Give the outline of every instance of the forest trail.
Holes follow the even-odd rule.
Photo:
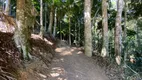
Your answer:
[[[106,72],[97,65],[96,66],[93,59],[86,56],[81,52],[79,48],[73,47],[60,47],[62,48],[58,48],[54,51],[56,51],[55,57],[51,63],[51,65],[49,67],[49,76],[48,80],[109,80],[105,73]]]

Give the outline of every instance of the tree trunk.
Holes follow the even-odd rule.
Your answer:
[[[54,22],[54,27],[53,36],[55,37],[56,36],[56,32],[57,22],[57,9],[55,9]]]
[[[121,63],[121,55],[122,41],[122,30],[121,25],[122,15],[123,7],[124,3],[123,0],[118,0],[117,3],[117,13],[116,17],[115,30],[115,54],[116,58],[115,58],[118,65],[122,64]]]
[[[47,3],[45,3],[45,26],[44,24],[45,28],[45,33],[47,30]]]
[[[44,27],[43,26],[43,0],[40,0],[40,31],[39,35],[43,38]]]
[[[137,32],[136,37],[136,45],[137,43],[136,47],[140,47],[141,42],[140,41],[140,34],[139,36],[140,32],[140,29],[138,25],[134,26],[136,27],[136,34]],[[137,24],[137,23],[136,22],[136,24]]]
[[[70,22],[71,24],[70,18],[69,16],[69,45],[71,45],[71,25]]]
[[[61,21],[59,21],[60,31],[60,40],[62,40],[62,35],[61,31],[62,29],[61,25]]]
[[[10,11],[10,6],[11,0],[6,0],[6,5],[5,10],[5,14],[9,15]]]
[[[103,32],[102,30],[103,38],[103,43],[101,44],[103,44],[101,52],[101,56],[104,57],[109,56],[108,49],[108,24],[107,11],[107,7],[108,3],[107,5],[107,0],[102,0],[102,20]]]
[[[80,38],[81,33],[80,24],[78,19],[78,29],[79,27],[78,32],[78,44],[80,47],[81,40],[81,36]]]
[[[92,39],[91,26],[91,0],[85,0],[84,11],[84,20],[85,24],[84,22],[85,26],[84,30],[85,44],[85,49],[84,47],[85,51],[85,55],[87,55],[89,57],[93,56],[92,55]]]
[[[4,4],[5,0],[2,0],[2,12],[4,12],[5,8],[5,2]]]
[[[123,0],[125,1],[125,5],[124,10],[125,10],[124,21],[125,19],[124,24],[124,30],[123,41],[126,41],[127,31],[127,27],[126,29],[127,25],[127,0]],[[124,66],[126,69],[126,65],[127,55],[127,49],[126,47],[126,52],[124,54]]]
[[[25,8],[25,0],[17,0],[17,5],[16,14],[16,18],[17,28],[14,35],[14,38],[16,45],[21,52],[22,54],[23,52],[23,59],[30,59],[31,57],[29,53],[30,51],[29,47],[29,43],[30,35],[31,35],[29,31],[30,31],[28,27],[25,23],[27,23],[25,21],[27,17],[25,15],[25,10],[24,12]]]
[[[49,33],[52,34],[52,30],[53,20],[53,10],[54,12],[53,5],[50,10],[50,20],[48,30]]]
[[[75,25],[74,36],[75,37],[74,42],[75,46],[77,46],[77,23],[75,23]]]
[[[127,0],[123,0],[125,1],[125,5],[124,10],[125,10],[124,17],[124,21],[125,19],[124,24],[124,33],[123,38],[125,41],[125,39],[127,35],[127,27],[126,29],[127,25],[126,27],[127,23]]]

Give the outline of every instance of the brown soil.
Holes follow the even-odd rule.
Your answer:
[[[57,50],[54,51],[56,44],[55,40],[47,35],[45,39],[41,39],[38,35],[34,35],[34,33],[31,38],[32,52],[32,57],[33,57],[31,61],[23,62],[22,61],[20,58],[20,54],[14,43],[13,38],[12,39],[13,34],[11,33],[1,33],[0,31],[0,80],[122,80],[120,75],[121,75],[117,68],[113,66],[111,66],[101,58],[96,56],[95,59],[93,59],[84,55],[81,48],[71,47],[68,46],[65,41],[60,41],[58,45],[56,46],[60,47],[55,49]],[[53,57],[53,61],[52,59]]]
[[[47,80],[49,71],[48,72],[49,68],[48,67],[51,63],[51,61],[53,57],[55,52],[54,50],[55,46],[54,47],[54,42],[52,42],[48,40],[46,39],[48,38],[40,39],[42,38],[38,35],[32,34],[31,40],[32,50],[32,57],[33,57],[31,61],[25,62],[23,63],[24,67],[25,68],[20,68],[20,70],[18,71],[20,75],[19,79],[17,80]]]
[[[99,67],[99,66],[95,64],[93,59],[86,56],[80,51],[80,48],[72,47],[66,47],[68,46],[64,47],[58,48],[56,50],[55,58],[54,58],[50,67],[50,71],[48,80],[108,80],[110,79],[106,76],[105,71],[104,69]]]
[[[20,63],[19,54],[21,53],[19,53],[17,48],[15,47],[14,42],[12,39],[13,34],[9,33],[4,33],[0,32],[0,80],[16,80],[14,79],[18,77],[17,75],[17,71],[16,69]]]
[[[110,60],[107,58],[103,58],[100,56],[95,55],[93,56],[94,62],[95,64],[101,66],[99,67],[104,68],[105,72],[105,73],[108,77],[110,80],[124,80],[124,71],[122,67],[123,66],[118,66],[117,63],[116,64],[114,60]]]
[[[33,34],[31,38],[31,44],[32,50],[31,54],[33,58],[32,59],[32,60],[25,62],[25,61],[23,62],[20,58],[20,54],[21,54],[16,47],[14,42],[13,39],[13,34],[11,33],[6,33],[0,32],[0,80],[38,80],[47,79],[48,67],[49,66],[51,61],[53,57],[55,52],[54,51],[55,47],[53,42],[50,41],[45,38],[46,39],[41,39],[40,36]],[[54,40],[50,39],[51,40],[53,41]]]

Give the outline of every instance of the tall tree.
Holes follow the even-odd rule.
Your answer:
[[[52,34],[52,30],[53,22],[53,17],[54,9],[53,4],[50,9],[50,15],[49,20],[50,18],[49,22],[48,31],[51,35]]]
[[[43,0],[40,0],[40,36],[43,37],[44,28],[43,27]]]
[[[5,14],[9,15],[10,11],[10,4],[11,6],[10,2],[11,4],[11,0],[6,0],[6,5],[5,10]]]
[[[121,63],[121,55],[122,41],[122,27],[121,26],[122,14],[124,3],[124,1],[122,0],[117,0],[117,12],[115,26],[115,42],[114,40],[115,44],[115,54],[116,58],[115,58],[118,65],[122,64]]]
[[[85,0],[84,7],[84,22],[85,26],[84,30],[85,44],[85,49],[84,47],[85,51],[85,54],[89,57],[93,56],[92,55],[92,39],[91,26],[91,0]]]
[[[27,22],[26,21],[28,17],[24,14],[27,14],[25,13],[27,9],[25,9],[26,2],[29,2],[25,0],[17,0],[17,5],[16,14],[16,18],[17,28],[14,35],[14,39],[17,46],[21,52],[22,54],[23,52],[23,58],[26,59],[30,59],[30,56],[29,52],[30,52],[29,46],[30,32],[28,31],[30,31],[27,25]]]
[[[80,23],[78,19],[77,24],[78,22],[78,44],[80,47],[81,37],[81,32]]]
[[[74,37],[74,43],[76,47],[77,45],[77,23],[75,23],[74,35],[75,39]]]
[[[103,57],[110,55],[108,53],[108,22],[107,9],[108,5],[107,7],[108,3],[107,5],[107,0],[102,0],[102,20],[103,32],[102,30],[103,34],[102,32],[103,36],[103,44],[101,54],[102,58]]]
[[[124,29],[123,40],[126,41],[127,33],[127,27],[126,29],[127,25],[127,0],[123,0],[125,1],[124,11],[125,9],[124,18]],[[124,65],[126,69],[126,64],[127,56],[127,52],[125,52],[124,55]]]
[[[55,37],[56,36],[56,32],[57,22],[57,9],[56,7],[55,11],[54,15],[55,13],[54,18],[54,27],[53,36]]]
[[[124,39],[124,41],[127,35],[126,32],[127,34],[127,27],[126,29],[127,25],[126,27],[127,23],[127,0],[124,0],[125,4],[124,9],[125,13],[124,11],[124,36],[123,34]]]
[[[46,33],[47,30],[47,3],[45,3],[45,9],[44,7],[45,11],[45,14],[44,12],[45,18],[44,17],[45,21],[44,23],[46,24],[44,25],[45,27],[44,28]]]
[[[71,45],[71,17],[69,15],[69,28],[68,26],[69,30],[69,45]]]

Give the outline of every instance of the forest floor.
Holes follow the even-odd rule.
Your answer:
[[[100,68],[99,66],[95,64],[93,59],[86,56],[80,51],[80,49],[81,48],[71,47],[65,46],[67,47],[56,48],[55,52],[56,50],[55,58],[54,58],[50,67],[50,75],[48,79],[49,80],[109,80],[109,79],[105,73],[104,69]]]
[[[34,33],[31,38],[32,51],[31,53],[33,58],[32,59],[32,60],[25,62],[21,62],[23,61],[19,59],[20,55],[19,56],[20,53],[16,47],[13,41],[13,37],[12,39],[13,34],[7,33],[0,33],[0,80],[122,80],[122,71],[120,67],[120,69],[116,66],[114,66],[115,64],[110,65],[106,60],[100,57],[96,56],[95,56],[92,58],[85,56],[83,52],[83,49],[79,47],[69,47],[67,43],[64,41],[59,41],[57,45],[57,47],[55,50],[55,45],[54,45],[56,43],[53,39],[48,36],[44,36],[47,38],[45,39],[41,39],[38,35],[34,35]],[[54,43],[53,46],[52,44],[51,46],[52,42]]]

